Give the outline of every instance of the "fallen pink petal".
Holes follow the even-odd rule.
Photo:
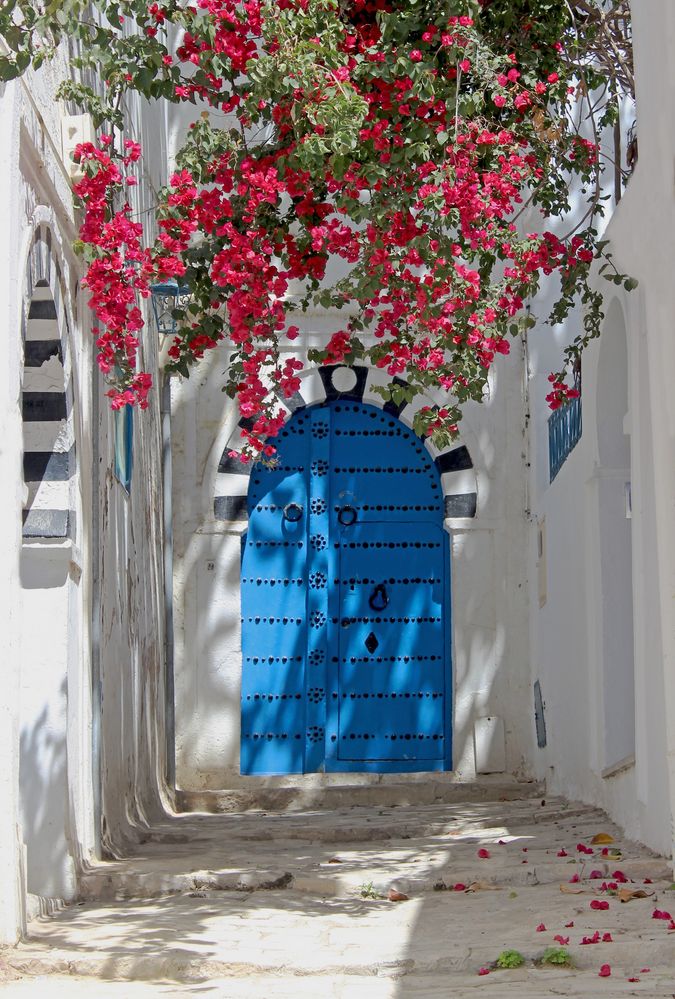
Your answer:
[[[613,939],[610,932],[605,932],[602,936],[602,942],[607,943],[613,943]]]
[[[590,937],[585,935],[580,942],[582,945],[588,945],[599,944],[601,941],[601,937],[599,931],[597,931]]]
[[[611,968],[609,964],[603,964],[600,969],[599,974],[600,977],[607,977],[611,976]]]
[[[485,967],[481,967],[478,971],[478,975],[481,976],[487,975],[491,972],[490,971],[489,969]]]
[[[554,936],[554,940],[562,946],[565,946],[569,944],[570,938],[569,936],[566,937],[559,934]]]
[[[480,848],[477,852],[477,856],[481,859],[489,859],[491,855],[489,851],[485,848]]]
[[[544,923],[540,923],[536,928],[536,932],[544,932],[546,931],[546,927]]]
[[[557,856],[560,857],[567,857],[568,855],[567,851],[564,849],[562,849],[558,851]]]
[[[594,910],[605,910],[609,909],[609,902],[605,900],[594,899],[590,903],[590,908]]]

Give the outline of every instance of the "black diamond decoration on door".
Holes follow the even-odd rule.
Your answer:
[[[379,641],[372,631],[366,638],[365,643],[367,649],[372,655],[379,646]]]

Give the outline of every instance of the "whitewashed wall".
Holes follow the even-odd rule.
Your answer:
[[[583,436],[551,486],[548,482],[546,374],[559,368],[560,345],[575,334],[574,318],[565,330],[536,329],[530,339],[532,412],[532,525],[530,533],[530,588],[533,679],[540,679],[546,706],[548,746],[536,754],[538,775],[548,777],[551,790],[603,806],[631,835],[670,855],[672,847],[673,751],[675,747],[673,669],[675,630],[672,602],[675,591],[673,437],[675,429],[673,402],[675,286],[672,275],[675,200],[672,179],[675,139],[671,110],[675,87],[672,54],[675,47],[675,14],[670,4],[657,2],[633,6],[638,105],[639,163],[606,233],[619,268],[640,280],[639,290],[629,294],[597,279],[607,298],[603,338],[583,356]],[[545,521],[545,561],[538,558],[537,529]],[[626,485],[631,482],[632,516],[627,518]],[[542,585],[547,599],[539,608]]]
[[[242,524],[215,520],[213,510],[218,461],[236,425],[237,413],[221,391],[228,357],[223,351],[213,351],[188,382],[174,381],[172,394],[173,508],[175,554],[174,599],[176,650],[176,761],[178,786],[187,789],[216,789],[240,784],[239,767],[241,649],[239,572]],[[510,773],[529,774],[533,728],[528,689],[526,550],[523,361],[516,343],[512,357],[500,364],[486,405],[469,407],[462,429],[462,442],[469,448],[477,477],[478,509],[476,519],[447,520],[452,554],[454,706],[454,760],[456,773],[467,779],[475,776],[474,723],[480,716],[500,716],[505,722],[505,769]],[[298,353],[322,342],[331,328],[329,317],[316,316],[308,321]],[[245,491],[248,479],[241,475],[241,489]]]
[[[78,288],[83,269],[70,248],[77,232],[67,159],[61,147],[61,122],[68,109],[53,99],[57,84],[69,70],[65,57],[55,61],[0,90],[3,149],[0,158],[0,182],[5,193],[0,243],[7,362],[0,401],[2,424],[3,516],[2,552],[9,589],[3,645],[4,654],[0,856],[6,875],[0,908],[0,941],[13,942],[30,915],[52,898],[71,900],[77,896],[79,869],[97,851],[99,803],[103,810],[102,847],[113,852],[164,806],[165,740],[161,460],[158,393],[135,428],[135,466],[130,497],[112,476],[113,423],[95,365],[88,295]],[[41,253],[52,281],[33,295],[51,301],[59,271],[57,313],[68,320],[62,334],[72,407],[55,451],[75,440],[77,472],[70,482],[46,481],[39,487],[23,483],[22,452],[46,450],[51,424],[22,425],[23,337],[31,298],[26,273],[37,231],[49,238]],[[131,131],[150,151],[134,207],[143,212],[155,203],[155,190],[167,175],[164,115],[138,101],[127,109]],[[30,505],[40,521],[53,506],[70,513],[70,536],[22,538],[22,509]],[[59,392],[56,359],[31,369],[23,382],[25,390]],[[149,329],[142,350],[150,371],[157,367],[157,345]],[[101,709],[98,741],[91,734],[99,705]],[[93,791],[101,778],[102,803]]]

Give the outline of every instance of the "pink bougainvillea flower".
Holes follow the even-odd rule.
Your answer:
[[[477,852],[477,856],[481,859],[489,859],[491,855],[489,851],[485,848],[480,848]]]
[[[540,923],[536,928],[536,932],[544,932],[546,931],[546,927],[544,923]]]
[[[638,977],[631,977],[627,979],[627,981],[632,983],[636,983],[640,981],[640,978]]]
[[[562,849],[558,851],[557,856],[560,857],[567,857],[568,855],[567,851],[563,848]]]
[[[613,942],[613,939],[610,932],[605,932],[602,936],[602,942],[606,943],[610,943]]]
[[[675,921],[671,919],[671,920],[667,928],[670,931],[675,930]]]
[[[565,946],[569,944],[570,938],[569,936],[566,937],[559,934],[554,936],[554,940],[562,946]]]
[[[629,879],[626,876],[622,871],[618,870],[612,873],[612,878],[616,881],[620,883],[627,883]]]
[[[663,910],[655,909],[652,914],[652,918],[662,920],[671,921],[672,918],[670,913]]]
[[[593,855],[593,850],[589,847],[582,843],[578,843],[576,848],[577,852],[582,853],[586,855]]]
[[[453,890],[459,892],[463,892],[465,891],[467,886],[463,883],[457,883],[453,886]]]
[[[648,967],[644,967],[640,969],[640,973],[642,974],[649,973],[651,969]]]
[[[578,873],[576,873],[569,879],[569,883],[578,883],[580,880]]]
[[[602,872],[596,869],[591,871],[589,877],[591,879],[602,879],[603,875]]]
[[[607,977],[611,976],[611,968],[609,964],[603,964],[598,974],[601,977]]]
[[[594,910],[605,910],[609,909],[609,902],[605,900],[594,899],[590,903],[590,908]]]
[[[490,971],[489,969],[485,967],[481,967],[478,971],[478,975],[481,976],[487,975],[491,972]]]
[[[573,920],[565,924],[565,928],[573,928],[574,926],[574,922]]]
[[[653,882],[651,878],[645,878],[643,883],[646,884],[652,884]]]

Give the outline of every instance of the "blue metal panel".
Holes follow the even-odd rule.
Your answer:
[[[249,528],[242,561],[243,654],[241,770],[253,774],[332,770],[424,770],[450,768],[449,555],[447,537],[442,529],[443,501],[438,471],[419,438],[391,414],[355,401],[335,399],[323,405],[297,411],[280,435],[278,467],[254,469],[249,492]]]

